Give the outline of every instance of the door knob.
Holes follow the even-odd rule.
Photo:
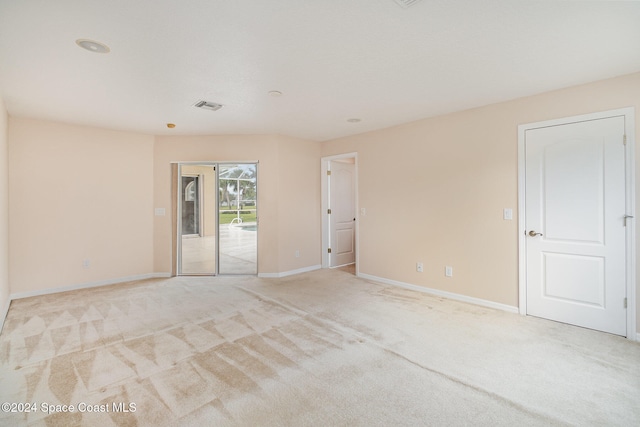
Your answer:
[[[528,235],[532,237],[534,237],[538,235],[542,236],[543,235],[542,233],[538,233],[533,230],[532,230],[530,231],[529,231]]]

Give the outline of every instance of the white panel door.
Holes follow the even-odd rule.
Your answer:
[[[355,164],[334,161],[331,164],[329,208],[332,210],[329,216],[330,230],[330,266],[333,267],[355,263]]]
[[[525,198],[526,238],[526,306],[527,314],[620,335],[626,335],[626,298],[625,207],[625,149],[623,143],[624,117],[608,118],[526,130],[525,136],[526,168]]]

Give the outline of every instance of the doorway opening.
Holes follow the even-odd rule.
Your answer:
[[[257,163],[235,163],[204,162],[200,163],[178,163],[174,177],[178,191],[175,209],[177,220],[175,225],[176,241],[175,250],[177,275],[257,274],[257,237],[258,233],[257,182]]]
[[[358,238],[359,226],[358,217],[357,152],[322,158],[321,172],[322,210],[322,268],[339,268],[357,275],[359,274],[358,264],[359,246]]]

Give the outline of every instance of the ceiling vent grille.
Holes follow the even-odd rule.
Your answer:
[[[395,2],[399,5],[404,8],[407,8],[419,2],[421,0],[395,0]]]
[[[205,101],[199,101],[195,104],[194,105],[195,107],[209,110],[216,111],[222,108],[224,106],[223,105],[216,103]]]

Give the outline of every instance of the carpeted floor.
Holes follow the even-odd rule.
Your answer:
[[[0,340],[0,401],[21,412],[0,412],[0,425],[85,426],[268,426],[511,425],[597,425],[630,426],[640,424],[640,345],[615,336],[530,317],[525,317],[365,281],[341,270],[322,270],[281,279],[262,279],[255,277],[176,278],[138,282],[13,301]]]

